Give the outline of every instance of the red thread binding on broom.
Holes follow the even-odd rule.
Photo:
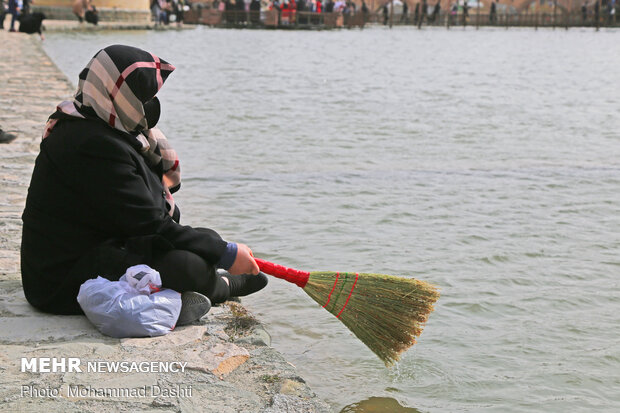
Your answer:
[[[336,273],[336,278],[333,286],[328,296],[327,302],[323,305],[323,309],[324,308],[329,304],[331,297],[332,294],[336,287],[338,280],[339,276],[339,272]]]
[[[302,271],[286,267],[257,258],[254,259],[258,265],[260,270],[268,274],[295,284],[304,289],[308,281],[310,274],[309,272]]]
[[[348,296],[344,305],[341,310],[336,317],[339,318],[342,313],[346,307],[352,294],[359,277],[359,273],[356,273],[356,278],[354,282],[350,292]]]

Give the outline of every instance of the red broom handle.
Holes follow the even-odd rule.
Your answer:
[[[255,260],[262,272],[269,274],[275,277],[280,278],[297,285],[303,289],[306,285],[311,273],[298,270],[273,263],[257,258]]]

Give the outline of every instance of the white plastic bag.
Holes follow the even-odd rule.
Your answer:
[[[129,268],[119,281],[111,281],[101,277],[86,281],[80,288],[77,300],[88,319],[104,334],[117,338],[130,337],[157,336],[166,334],[173,329],[178,319],[181,308],[181,293],[168,289],[160,290],[161,280],[158,272],[145,265],[140,265]]]

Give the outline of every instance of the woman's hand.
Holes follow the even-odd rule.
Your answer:
[[[258,265],[254,259],[251,249],[245,244],[237,243],[237,254],[232,266],[227,270],[231,275],[250,274],[256,275],[259,273],[259,269]]]

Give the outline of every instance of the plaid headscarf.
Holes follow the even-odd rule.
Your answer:
[[[76,118],[98,118],[104,121],[110,126],[135,138],[139,144],[140,152],[149,166],[154,167],[161,163],[163,171],[162,181],[168,205],[168,212],[172,216],[175,208],[172,193],[179,189],[181,180],[178,156],[162,132],[148,123],[157,123],[159,104],[155,96],[175,67],[149,52],[133,47],[121,45],[113,45],[99,51],[80,74],[78,88],[72,101],[64,101],[57,106],[57,110],[48,118],[43,135],[43,139],[47,138],[59,119]],[[156,116],[150,116],[153,109],[157,112]]]

